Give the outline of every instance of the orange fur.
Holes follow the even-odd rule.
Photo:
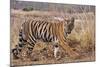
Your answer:
[[[61,23],[53,23],[53,32],[56,37],[57,35],[57,37],[59,41],[59,45],[72,57],[78,56],[78,53],[74,52],[71,47],[69,47],[68,43],[65,42],[66,38],[65,40],[64,33],[64,22],[59,22]]]

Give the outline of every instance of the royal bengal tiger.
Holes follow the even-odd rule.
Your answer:
[[[56,58],[56,54],[58,50],[58,45],[62,47],[69,55],[73,57],[74,56],[79,55],[71,49],[66,42],[66,38],[68,34],[70,34],[74,27],[75,18],[73,16],[72,18],[66,19],[63,21],[52,22],[43,20],[33,20],[35,19],[26,21],[22,24],[19,34],[19,41],[18,45],[15,45],[17,46],[13,49],[12,50],[13,55],[19,58],[18,55],[21,51],[23,49],[21,48],[27,45],[30,53],[32,52],[33,48],[37,42],[37,40],[42,40],[44,42],[51,42],[55,43],[53,44],[55,47],[54,55]]]

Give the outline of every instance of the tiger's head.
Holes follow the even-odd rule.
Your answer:
[[[69,34],[70,34],[74,27],[75,18],[73,17],[66,19],[65,20],[64,28],[66,35]]]

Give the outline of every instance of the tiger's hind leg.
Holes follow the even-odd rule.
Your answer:
[[[33,44],[33,42],[28,42],[28,45],[26,46],[27,50],[26,53],[27,51],[27,57],[30,58],[33,51],[33,49],[36,43],[36,40]]]
[[[53,44],[54,48],[54,52],[52,53],[54,53],[54,57],[57,58],[57,55],[59,51],[58,40],[56,39],[55,38]]]

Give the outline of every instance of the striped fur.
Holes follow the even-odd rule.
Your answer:
[[[42,20],[29,20],[23,23],[19,32],[19,42],[17,46],[19,47],[14,48],[12,51],[14,56],[19,57],[16,55],[18,55],[20,51],[21,53],[21,48],[25,47],[23,46],[29,46],[26,48],[28,48],[30,52],[29,55],[33,49],[33,48],[37,42],[37,40],[42,40],[44,42],[54,42],[54,44],[58,44],[58,42],[64,42],[66,39],[67,34],[70,34],[72,30],[74,27],[74,18],[69,19],[64,21],[52,22],[50,22]],[[64,43],[59,43],[62,44]],[[62,46],[64,45],[59,45]]]

